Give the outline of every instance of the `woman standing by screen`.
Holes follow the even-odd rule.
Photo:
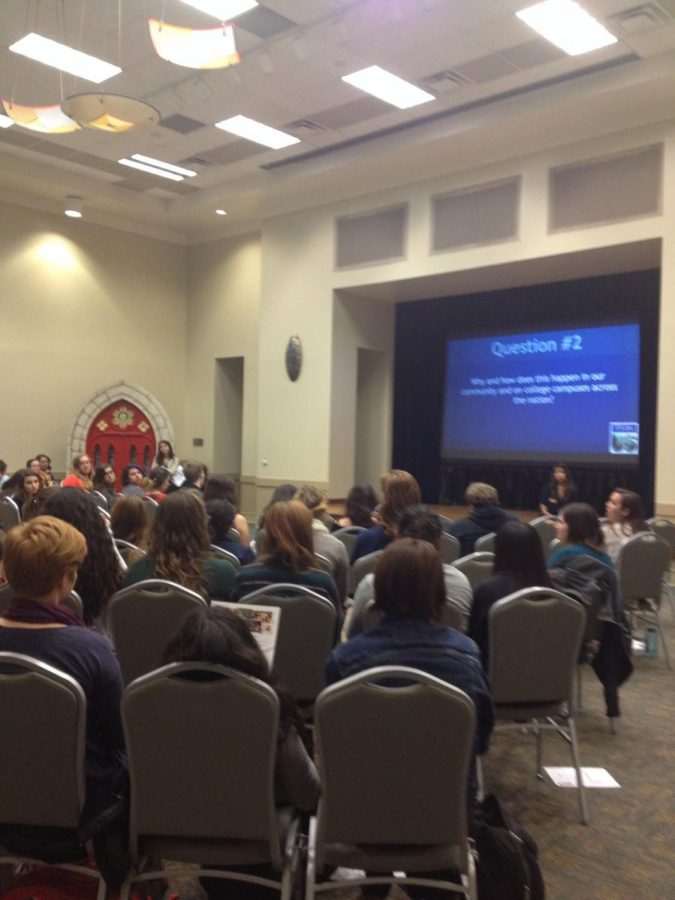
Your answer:
[[[569,468],[565,465],[557,463],[553,466],[551,479],[541,492],[539,498],[539,509],[542,514],[557,516],[564,505],[576,500],[578,492]]]

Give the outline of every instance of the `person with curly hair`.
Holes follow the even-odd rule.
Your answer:
[[[102,518],[98,506],[90,495],[75,487],[65,487],[57,490],[48,496],[41,508],[41,514],[53,516],[71,524],[85,537],[87,544],[87,554],[79,569],[75,589],[82,599],[84,620],[87,625],[103,627],[104,613],[110,598],[122,585],[120,562],[115,550],[112,537]]]
[[[124,577],[125,586],[149,579],[156,578],[174,582],[212,599],[228,600],[234,584],[236,571],[229,561],[209,556],[210,545],[204,501],[195,491],[181,490],[168,495],[157,508],[148,539],[147,555],[130,565]]]

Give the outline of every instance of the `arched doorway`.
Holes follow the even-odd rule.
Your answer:
[[[140,387],[120,382],[114,385],[101,389],[88,399],[76,417],[69,437],[67,456],[69,460],[74,456],[86,452],[99,464],[112,463],[118,476],[118,489],[121,485],[120,474],[125,465],[134,462],[148,469],[154,460],[158,441],[167,440],[174,444],[174,431],[167,412],[160,402],[152,394]]]
[[[127,464],[136,463],[148,471],[155,457],[157,440],[152,426],[142,411],[135,405],[127,401],[118,401],[111,404],[100,413],[89,429],[86,440],[86,451],[96,465],[112,464],[117,474],[117,489],[121,490],[121,471]]]

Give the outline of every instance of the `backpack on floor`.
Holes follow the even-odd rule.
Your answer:
[[[516,818],[494,794],[489,794],[483,801],[474,823],[474,838],[478,855],[477,864],[477,884],[479,900],[545,900],[544,882],[538,860],[538,849],[535,841]]]

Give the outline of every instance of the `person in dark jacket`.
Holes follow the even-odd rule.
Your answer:
[[[498,492],[494,487],[488,484],[479,482],[473,482],[467,487],[464,500],[471,507],[468,517],[455,521],[447,529],[448,533],[459,539],[461,556],[473,553],[476,539],[495,531],[505,523],[511,521],[517,521],[517,517],[512,513],[507,512],[500,507]]]

